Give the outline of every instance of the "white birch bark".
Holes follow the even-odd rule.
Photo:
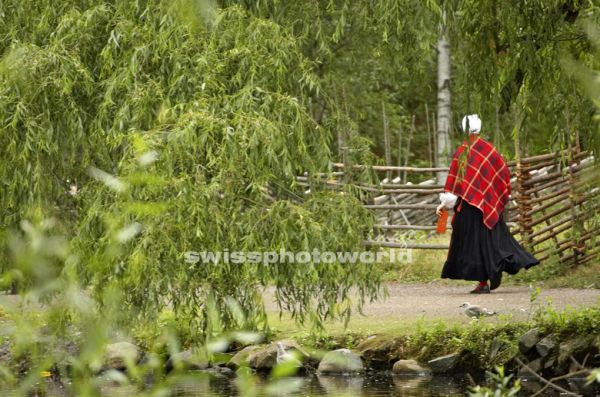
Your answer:
[[[449,165],[450,149],[450,145],[449,134],[451,118],[451,105],[450,74],[451,70],[450,63],[450,45],[447,36],[445,19],[445,11],[439,29],[439,35],[437,44],[438,60],[438,77],[437,82],[438,86],[437,123],[437,149],[435,161],[436,167],[445,167]],[[447,172],[443,171],[438,171],[436,177],[439,184],[445,183],[447,176]]]

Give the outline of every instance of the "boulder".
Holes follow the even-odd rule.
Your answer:
[[[429,361],[428,364],[432,371],[437,374],[449,373],[453,372],[456,368],[460,361],[460,353],[453,353],[444,356],[438,357],[434,359]]]
[[[545,357],[549,355],[556,348],[558,344],[556,335],[550,334],[538,342],[535,346],[538,353],[541,357]]]
[[[251,353],[260,348],[260,346],[256,345],[252,345],[244,348],[233,355],[226,365],[227,367],[232,369],[236,369],[243,365],[248,365],[248,358]]]
[[[371,336],[359,344],[356,349],[360,354],[362,360],[368,364],[369,368],[389,368],[389,365],[394,359],[392,352],[395,345],[394,340],[389,337],[377,336]]]
[[[318,372],[324,374],[346,374],[362,372],[364,369],[362,361],[359,355],[347,349],[338,349],[329,352],[324,355],[318,367]]]
[[[194,352],[190,349],[185,351],[176,353],[172,355],[167,361],[165,365],[168,372],[174,368],[193,370],[199,370],[208,368],[209,366],[208,359],[200,357],[200,355]]]
[[[140,356],[140,351],[137,346],[129,342],[117,342],[106,346],[104,357],[103,369],[109,369],[122,370],[126,368],[126,362],[137,363]]]
[[[543,369],[548,369],[550,370],[555,368],[556,363],[556,359],[554,358],[548,358],[550,359],[546,359],[543,363]]]
[[[257,370],[269,370],[273,368],[277,361],[277,343],[281,343],[286,351],[294,350],[298,353],[300,361],[303,361],[310,356],[293,340],[281,340],[283,341],[273,342],[268,345],[259,348],[249,353],[247,361],[250,367]]]
[[[543,364],[542,360],[543,359],[539,358],[534,360],[527,363],[526,364],[531,370],[537,373],[538,373],[542,370]],[[533,377],[534,375],[529,370],[524,367],[521,367],[518,376],[521,377]]]
[[[597,350],[594,345],[594,340],[592,336],[578,336],[568,340],[561,343],[558,348],[558,360],[560,364],[566,363],[570,363],[570,357],[572,356],[577,359],[579,355],[584,356],[589,355],[589,357],[593,357]]]
[[[521,353],[525,354],[533,348],[540,340],[539,329],[533,328],[522,335],[519,341],[519,349]]]
[[[406,360],[399,360],[394,363],[392,370],[393,374],[410,375],[427,375],[431,373],[431,370],[428,368],[420,366],[415,360],[410,359]]]

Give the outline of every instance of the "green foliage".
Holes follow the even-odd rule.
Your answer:
[[[453,6],[454,18],[449,25],[454,34],[455,52],[458,70],[454,84],[458,108],[466,106],[484,116],[484,130],[494,127],[497,141],[503,148],[501,131],[507,132],[516,117],[523,120],[520,133],[526,152],[535,153],[552,148],[562,148],[567,147],[574,131],[579,130],[587,147],[593,135],[591,115],[593,111],[592,103],[585,99],[584,90],[578,87],[569,69],[562,67],[562,61],[567,54],[588,66],[597,65],[591,44],[585,33],[584,23],[597,24],[599,15],[593,1],[539,1],[514,3],[506,1],[486,1],[482,2],[460,1]]]
[[[496,367],[495,372],[488,372],[488,381],[494,385],[490,387],[475,386],[469,394],[472,397],[512,397],[518,395],[520,388],[520,380],[512,381],[513,375],[505,375],[504,367],[500,366],[501,367]]]
[[[596,369],[592,371],[591,372],[588,377],[588,383],[594,383],[592,382],[600,383],[600,369]]]
[[[54,271],[76,271],[99,299],[116,284],[124,292],[123,304],[136,308],[140,315],[157,314],[167,304],[200,335],[210,327],[206,315],[209,303],[214,301],[225,328],[236,324],[228,299],[233,299],[245,316],[243,327],[266,327],[260,288],[274,283],[278,303],[302,322],[308,318],[317,325],[323,319],[351,315],[350,287],[359,288],[359,303],[378,294],[378,279],[366,265],[315,264],[299,265],[226,264],[190,266],[183,258],[185,251],[310,251],[314,249],[351,252],[362,248],[362,240],[371,229],[371,218],[352,194],[340,195],[315,188],[309,200],[301,201],[296,192],[295,175],[328,170],[330,130],[339,126],[333,120],[323,127],[309,113],[310,98],[320,95],[320,82],[314,71],[314,62],[303,53],[302,42],[284,26],[256,16],[236,5],[220,10],[203,3],[151,0],[142,2],[64,1],[58,6],[53,2],[6,2],[2,4],[3,22],[0,28],[0,46],[4,51],[0,79],[1,157],[4,165],[0,177],[6,189],[0,200],[2,226],[15,229],[22,219],[58,216],[80,260],[66,270],[58,267]],[[38,11],[39,24],[27,19],[32,7]],[[30,275],[13,275],[11,279],[24,283]],[[67,194],[68,184],[75,184],[75,194]],[[357,156],[365,152],[357,146]],[[314,302],[315,310],[307,316]]]
[[[496,366],[502,366],[508,363],[518,354],[518,343],[520,336],[530,329],[538,328],[543,335],[554,334],[560,339],[567,339],[577,335],[598,335],[600,331],[600,311],[597,305],[579,310],[557,311],[550,306],[542,305],[536,309],[535,314],[529,322],[515,322],[508,318],[497,324],[479,320],[475,320],[466,325],[450,325],[444,322],[440,321],[432,325],[417,324],[417,329],[407,338],[402,351],[411,356],[426,361],[445,354],[458,353],[463,355],[463,363],[465,367],[492,369]]]
[[[549,332],[551,331],[563,336],[574,335],[600,335],[600,309],[598,305],[591,307],[578,310],[573,309],[560,312],[548,305],[547,307],[543,306],[535,313],[534,320],[543,332]]]
[[[408,337],[406,347],[413,356],[425,361],[450,353],[469,353],[464,363],[466,367],[491,369],[496,365],[504,365],[518,352],[517,339],[526,329],[528,325],[524,324],[506,322],[499,326],[479,321],[475,321],[465,326],[449,325],[441,321],[431,325],[420,324],[412,335]],[[491,357],[490,353],[495,347],[497,351]]]

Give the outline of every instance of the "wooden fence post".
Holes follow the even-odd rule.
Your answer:
[[[577,180],[577,176],[574,171],[574,167],[576,167],[580,164],[579,157],[580,152],[579,139],[579,135],[577,132],[575,139],[575,148],[572,147],[572,143],[569,136],[569,155],[570,159],[568,162],[568,180],[570,189],[569,198],[571,209],[571,218],[572,226],[571,230],[572,236],[572,242],[571,244],[574,264],[578,266],[580,257],[585,256],[585,245],[581,240],[581,236],[583,231],[583,223],[578,216],[578,206],[581,201],[576,188]]]
[[[523,242],[528,246],[530,246],[532,241],[531,240],[532,229],[531,225],[532,219],[530,212],[532,208],[530,194],[527,193],[527,189],[525,185],[525,182],[530,179],[530,175],[528,171],[523,169],[523,165],[519,156],[516,163],[517,194],[516,200],[517,204],[518,220],[519,227]]]
[[[518,222],[522,239],[522,240],[529,249],[532,244],[532,240],[531,236],[532,232],[532,216],[530,211],[532,207],[531,198],[527,191],[526,181],[530,179],[530,173],[526,168],[524,171],[521,157],[520,138],[520,124],[517,112],[513,110],[514,114],[515,132],[514,130],[516,166],[517,192],[517,200]]]

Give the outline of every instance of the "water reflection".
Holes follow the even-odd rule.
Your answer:
[[[333,376],[311,375],[287,378],[274,383],[265,377],[256,377],[251,384],[252,390],[240,390],[234,379],[204,375],[180,378],[169,385],[169,396],[180,397],[219,397],[243,395],[251,395],[255,397],[290,396],[307,396],[382,397],[386,396],[413,397],[465,396],[469,385],[464,377],[416,377],[392,376],[388,373],[370,373],[364,376]],[[134,386],[119,386],[107,381],[101,385],[102,397],[132,397],[138,394]],[[564,385],[584,395],[596,395],[597,389],[592,390],[584,385],[585,379],[579,381],[573,380]],[[46,392],[34,394],[35,396],[54,397],[68,397],[64,390],[50,384]],[[530,380],[523,380],[521,395],[529,395],[540,389],[540,383]],[[549,390],[542,395],[549,396],[558,395],[553,391]]]
[[[363,377],[355,377],[333,376],[317,375],[318,382],[323,390],[323,394],[327,394],[357,396],[361,395],[363,389],[364,379]]]
[[[464,396],[467,389],[466,381],[461,377],[404,377],[392,376],[387,373],[371,373],[364,376],[336,376],[314,375],[303,377],[304,381],[301,388],[290,395],[295,396],[330,396],[363,397],[402,396],[423,397],[446,396]],[[258,396],[268,396],[269,394],[259,391]],[[184,397],[198,397],[202,394],[192,394]],[[223,396],[228,394],[215,394],[214,396]]]
[[[393,394],[396,396],[409,396],[413,397],[424,396],[464,396],[467,389],[467,384],[464,378],[458,378],[438,376],[439,377],[394,377],[393,382],[396,393]]]

